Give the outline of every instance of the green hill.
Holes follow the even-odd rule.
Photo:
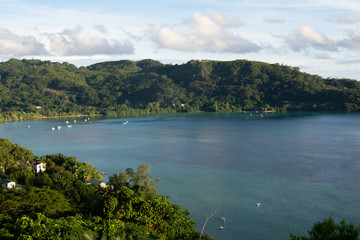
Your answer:
[[[123,114],[161,112],[222,111],[263,110],[292,111],[296,110],[309,111],[357,111],[360,106],[360,82],[355,80],[326,78],[301,72],[295,67],[244,60],[228,61],[204,61],[192,60],[184,64],[177,65],[165,64],[149,59],[138,61],[125,60],[99,63],[85,67],[77,67],[71,64],[36,60],[25,60],[10,59],[9,61],[0,63],[0,106],[1,112],[0,121],[81,114]]]
[[[152,180],[152,176],[148,172],[150,165],[143,162],[135,171],[129,168],[125,171],[109,176],[109,184],[101,183],[102,177],[98,171],[88,163],[77,162],[76,158],[57,154],[37,157],[29,150],[12,143],[5,139],[0,139],[0,239],[8,240],[13,239],[127,239],[172,239],[195,240],[199,239],[201,234],[195,230],[195,222],[189,217],[190,212],[183,210],[177,205],[169,201],[169,197],[158,195],[155,188],[157,180]],[[42,171],[37,172],[33,165],[41,163],[44,167]],[[214,239],[210,236],[203,235],[201,239]],[[12,185],[7,185],[8,181]]]

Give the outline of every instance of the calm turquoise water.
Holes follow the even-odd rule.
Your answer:
[[[289,239],[289,233],[305,234],[315,222],[331,216],[337,221],[345,219],[360,226],[360,115],[352,114],[291,114],[265,115],[263,119],[257,114],[252,115],[236,114],[174,114],[120,119],[95,118],[85,122],[83,118],[78,118],[75,124],[72,119],[57,119],[28,122],[4,123],[0,125],[0,136],[30,149],[38,156],[60,152],[91,164],[109,174],[124,170],[129,167],[136,168],[140,162],[149,162],[152,166],[151,175],[162,180],[158,187],[158,193],[170,196],[172,201],[189,210],[200,232],[206,217],[216,210],[216,215],[208,221],[205,231],[218,239],[275,240]],[[222,216],[226,217],[226,230],[219,231]],[[64,126],[61,130],[50,130],[59,125]],[[71,128],[66,127],[65,120],[73,124]],[[255,202],[262,202],[261,207],[256,207]],[[127,119],[129,124],[123,124]]]

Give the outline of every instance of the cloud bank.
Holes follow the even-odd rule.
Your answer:
[[[326,35],[322,33],[317,31],[310,26],[304,25],[299,28],[295,33],[281,36],[289,48],[295,51],[299,51],[312,49],[328,51],[337,51],[341,48],[352,50],[356,50],[360,49],[360,24],[354,30],[352,29],[347,30],[347,37],[342,39],[336,40],[329,39]]]
[[[73,29],[66,29],[59,33],[47,33],[46,35],[50,41],[49,44],[49,51],[63,56],[70,56],[74,55],[81,56],[87,56],[98,55],[103,54],[108,55],[129,54],[134,52],[134,47],[131,42],[126,40],[122,42],[114,39],[111,40],[105,39],[86,30],[79,26]]]
[[[39,33],[43,36],[37,39],[35,36],[20,36],[13,33],[6,29],[0,29],[0,55],[13,56],[27,56],[31,55],[38,56],[80,56],[109,55],[129,54],[134,53],[134,45],[128,40],[121,41],[114,39],[110,39],[104,38],[87,30],[86,30],[79,26],[72,29],[65,29],[61,32],[57,33]],[[106,34],[106,29],[100,25],[94,26],[95,30]]]
[[[15,56],[32,55],[44,55],[48,54],[43,44],[38,41],[35,37],[29,36],[22,36],[11,33],[9,30],[5,29],[0,29],[0,54],[3,55]]]
[[[348,35],[348,38],[344,39],[339,42],[339,46],[346,48],[352,49],[355,50],[359,50],[360,48],[360,25],[356,25],[358,26],[353,30],[349,30],[347,31]]]
[[[300,51],[305,49],[312,48],[323,50],[328,50],[332,51],[336,50],[336,48],[334,42],[330,40],[323,34],[315,30],[309,26],[305,25],[306,26],[301,26],[295,33],[287,35],[282,37],[284,40],[292,50],[296,51]]]
[[[210,9],[204,15],[196,12],[192,14],[192,18],[174,26],[170,26],[158,24],[151,25],[147,32],[150,34],[150,38],[159,48],[163,48],[182,51],[199,51],[215,53],[216,52],[243,53],[256,52],[262,49],[257,43],[253,43],[230,30],[233,28],[237,28],[242,25],[238,19],[230,19],[219,13]]]
[[[0,29],[0,56],[11,57],[46,56],[66,57],[79,56],[115,56],[135,53],[135,42],[141,53],[141,45],[146,46],[148,40],[159,49],[188,52],[198,52],[223,55],[229,53],[239,54],[252,53],[257,53],[262,50],[263,54],[270,49],[280,49],[282,54],[303,52],[310,53],[318,59],[330,59],[329,53],[338,52],[345,50],[355,51],[360,49],[360,23],[351,29],[343,29],[336,39],[330,37],[318,27],[320,31],[309,25],[301,25],[296,29],[288,29],[282,33],[280,28],[276,29],[274,26],[287,23],[287,19],[269,18],[262,18],[261,25],[249,24],[245,25],[236,17],[230,17],[213,10],[208,10],[203,13],[193,12],[189,18],[171,25],[170,24],[156,23],[151,24],[145,29],[140,26],[135,30],[123,30],[131,41],[109,36],[117,36],[111,30],[124,28],[118,26],[107,29],[104,25],[95,23],[85,28],[79,25],[75,27],[64,27],[55,31],[37,31],[36,35],[19,35],[5,28]],[[359,21],[359,17],[347,17],[335,16],[326,20],[339,24],[347,24],[348,27],[353,26]],[[269,39],[260,39],[264,34],[254,34],[253,26],[265,32],[268,26],[274,32],[279,31],[278,34],[269,35]],[[262,45],[249,40],[245,34],[249,35],[249,31],[261,41]],[[278,37],[275,42],[274,36]]]

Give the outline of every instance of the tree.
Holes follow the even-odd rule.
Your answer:
[[[63,195],[57,191],[53,190],[45,189],[41,189],[34,187],[27,190],[5,191],[3,195],[5,199],[0,201],[0,212],[6,214],[13,216],[31,215],[35,215],[40,212],[46,216],[50,216],[55,217],[72,211],[72,207],[68,199]]]
[[[170,202],[168,197],[156,195],[155,185],[159,180],[154,181],[149,173],[150,167],[148,163],[141,163],[135,172],[131,167],[122,172],[110,176],[109,180],[115,189],[97,187],[91,184],[87,186],[84,181],[89,177],[98,176],[98,171],[88,163],[80,163],[73,157],[68,157],[60,154],[41,156],[39,160],[47,164],[47,171],[35,175],[29,164],[22,161],[37,159],[30,151],[0,138],[0,164],[10,162],[8,170],[0,172],[2,177],[12,179],[25,185],[27,189],[6,189],[0,186],[0,239],[117,239],[178,239],[197,240],[201,234],[195,230],[195,222],[189,217],[190,212],[181,209],[179,205]],[[212,239],[207,236],[203,236],[203,239]]]
[[[126,172],[119,172],[119,174],[116,174],[116,173],[110,176],[109,175],[109,180],[108,184],[112,186],[115,190],[119,190],[120,188],[124,186],[129,185],[129,174]]]
[[[329,218],[324,220],[320,222],[315,223],[313,227],[309,232],[309,237],[303,236],[296,236],[290,233],[290,239],[293,240],[358,240],[360,232],[360,227],[355,227],[353,223],[347,224],[345,220],[340,221],[337,225],[331,217]]]
[[[134,188],[138,188],[142,190],[145,194],[146,199],[150,199],[156,197],[156,190],[155,188],[156,184],[160,182],[160,179],[156,179],[155,181],[152,180],[152,176],[149,174],[150,168],[150,164],[148,163],[140,163],[137,169],[137,172],[132,172],[130,176],[130,182]]]

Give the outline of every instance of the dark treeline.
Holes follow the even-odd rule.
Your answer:
[[[188,240],[200,238],[200,233],[195,231],[195,222],[189,218],[190,213],[169,201],[169,197],[158,195],[155,188],[158,180],[153,180],[149,172],[150,165],[142,162],[136,170],[130,169],[110,176],[108,184],[103,183],[101,174],[90,164],[78,162],[76,158],[57,154],[37,157],[29,150],[12,143],[5,139],[0,139],[0,240],[15,239],[109,239],[179,239]],[[203,235],[200,239],[214,239],[207,235]],[[34,167],[40,164],[44,167],[40,170]]]
[[[131,61],[127,60],[99,63],[85,67],[77,67],[71,64],[37,60],[25,60],[10,59],[9,61],[0,63],[0,121],[83,114],[98,114],[119,115],[179,112],[210,111],[235,112],[246,110],[271,111],[357,111],[360,106],[360,82],[348,79],[323,78],[319,76],[300,72],[298,68],[283,65],[243,60],[229,61],[204,61],[192,60],[184,64],[178,65],[165,64],[152,60]]]

